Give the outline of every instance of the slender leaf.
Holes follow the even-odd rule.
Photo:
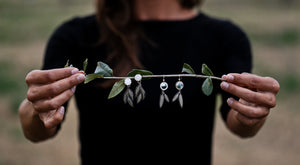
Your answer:
[[[113,70],[106,64],[100,61],[97,63],[97,65],[96,69],[94,73],[102,75],[105,77],[111,77],[113,73]]]
[[[181,108],[183,108],[183,98],[181,92],[179,95],[179,103]]]
[[[124,92],[123,99],[124,104],[127,104],[128,96],[128,91],[127,90]]]
[[[127,101],[128,103],[131,107],[134,107],[133,100],[132,101],[129,97]]]
[[[177,92],[174,96],[172,100],[172,102],[175,102],[178,98],[180,94],[180,92]]]
[[[213,76],[213,74],[211,70],[210,70],[206,64],[202,64],[202,74],[206,75],[207,76]]]
[[[65,67],[69,67],[69,59],[68,59],[64,67],[67,68]]]
[[[128,95],[131,100],[135,99],[134,98],[134,95],[132,90],[130,88],[126,89],[128,90]]]
[[[87,68],[88,62],[88,60],[87,57],[83,63],[83,70],[85,73]]]
[[[213,90],[213,85],[212,80],[209,76],[209,78],[205,78],[207,79],[203,82],[202,87],[202,89],[203,93],[207,96],[211,95],[211,94]]]
[[[182,70],[183,74],[184,72],[190,74],[195,74],[195,72],[189,64],[185,63],[184,64]]]
[[[90,74],[86,75],[86,77],[84,83],[85,84],[86,84],[93,80],[97,78],[102,78],[103,76],[104,75],[97,74],[93,73],[95,74]]]
[[[164,94],[161,94],[160,97],[159,103],[159,107],[162,108],[164,101],[165,97],[164,99]]]
[[[141,97],[143,97],[142,94],[139,94],[137,97],[137,101],[135,102],[140,103],[140,100],[141,102],[143,98]]]
[[[121,81],[117,81],[113,86],[108,97],[108,99],[110,99],[116,96],[122,92],[125,87],[124,80],[119,80]]]
[[[163,94],[166,101],[169,102],[169,98],[165,93]]]

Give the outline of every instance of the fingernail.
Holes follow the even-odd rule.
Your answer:
[[[232,98],[228,98],[227,101],[228,105],[232,105],[233,101],[233,99]]]
[[[234,76],[233,76],[229,74],[228,73],[227,78],[228,80],[233,81],[234,80]]]
[[[77,73],[78,73],[79,70],[76,68],[75,68],[71,71],[72,75],[73,75]]]
[[[86,77],[82,74],[81,74],[76,77],[78,81],[78,82],[82,82],[85,78]]]
[[[59,113],[64,114],[64,107],[62,105],[59,110]]]
[[[74,94],[76,90],[76,86],[75,86],[71,88],[71,90]]]
[[[226,82],[222,82],[221,85],[221,86],[223,89],[227,89],[229,86],[230,85]]]

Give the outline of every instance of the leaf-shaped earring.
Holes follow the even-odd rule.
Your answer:
[[[126,78],[124,81],[124,83],[127,87],[127,88],[124,94],[123,99],[123,100],[126,105],[127,103],[132,107],[134,107],[133,102],[134,96],[132,90],[131,91],[130,86],[132,82],[130,78]]]
[[[174,96],[172,100],[172,102],[176,102],[174,101],[178,100],[181,108],[183,108],[183,98],[181,92],[182,88],[183,90],[184,85],[182,81],[180,80],[180,76],[179,79],[176,83],[175,86],[178,91]]]
[[[145,96],[145,91],[142,86],[141,82],[142,78],[142,75],[140,74],[136,74],[135,77],[134,77],[138,84],[135,90],[135,96],[137,100],[137,104],[138,103],[143,100],[144,100],[146,95]]]
[[[168,88],[168,83],[164,81],[166,80],[163,78],[163,82],[160,83],[160,87],[162,92],[161,93],[159,103],[159,107],[162,108],[164,101],[165,101],[169,102],[169,98],[168,97],[165,93],[165,92]]]

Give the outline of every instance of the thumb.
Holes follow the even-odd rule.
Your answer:
[[[41,120],[43,121],[45,128],[49,129],[57,127],[63,120],[65,111],[65,108],[62,106],[56,110],[53,110],[48,112],[40,113],[39,115]]]

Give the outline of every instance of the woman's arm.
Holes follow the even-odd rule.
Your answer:
[[[54,136],[56,132],[57,126],[53,126],[52,128],[46,128],[44,123],[41,119],[38,112],[34,110],[32,103],[26,99],[21,103],[19,110],[19,115],[24,134],[26,138],[34,142],[36,142],[44,140]],[[60,110],[54,112],[52,118],[53,122],[58,123],[62,121],[64,113],[64,108],[60,108]]]
[[[44,140],[54,136],[56,133],[57,127],[63,120],[64,112],[64,108],[62,105],[70,99],[73,95],[75,91],[75,86],[80,83],[84,81],[84,75],[75,68],[62,68],[64,69],[43,70],[36,70],[29,73],[26,77],[26,82],[28,86],[27,98],[22,103],[19,108],[19,115],[22,127],[25,137],[34,142],[36,142]]]
[[[262,77],[252,74],[246,73],[241,74],[229,74],[222,77],[222,78],[226,79],[226,82],[222,82],[221,87],[223,90],[236,96],[241,99],[237,100],[232,98],[228,98],[227,103],[231,108],[231,109],[227,117],[227,127],[233,132],[238,135],[242,137],[250,137],[255,135],[260,129],[263,125],[266,119],[269,114],[270,109],[276,106],[276,95],[279,91],[280,87],[279,83],[274,79],[269,77]]]

